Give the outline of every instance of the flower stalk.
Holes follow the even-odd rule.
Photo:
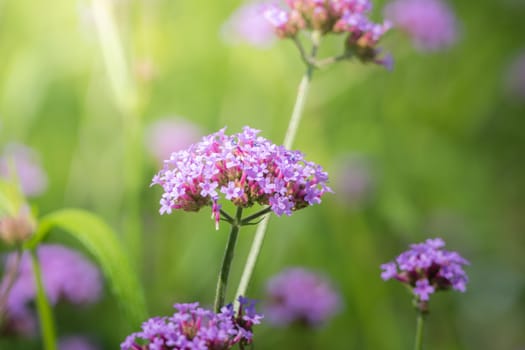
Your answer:
[[[235,219],[231,224],[231,228],[220,271],[217,283],[216,290],[214,306],[215,311],[219,313],[224,304],[225,296],[228,282],[229,274],[231,267],[231,263],[234,256],[234,252],[241,223],[242,211],[242,207],[238,207],[236,212]]]
[[[321,36],[321,32],[316,30],[311,33],[312,48],[310,55],[306,56],[303,46],[298,38],[294,37],[294,41],[306,66],[306,71],[302,78],[298,88],[298,92],[288,127],[283,143],[285,148],[290,149],[295,139],[298,128],[300,123],[308,93],[309,88],[315,67],[314,63],[320,43]],[[250,281],[265,238],[270,217],[268,216],[263,218],[257,227],[255,235],[242,273],[238,288],[236,292],[235,301],[240,296],[246,295],[247,288]]]
[[[423,311],[418,311],[417,321],[416,328],[415,344],[414,349],[417,350],[422,350],[423,348],[423,340],[422,342],[424,328],[425,314]]]
[[[41,270],[37,255],[36,250],[31,250],[31,258],[37,292],[37,296],[36,300],[44,346],[44,350],[57,350],[56,341],[56,334],[52,311],[43,285]]]

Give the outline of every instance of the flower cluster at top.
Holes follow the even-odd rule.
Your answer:
[[[270,22],[279,38],[293,38],[302,30],[316,30],[323,34],[334,33],[344,33],[348,34],[346,42],[347,50],[354,54],[363,61],[372,61],[390,68],[392,64],[391,56],[387,56],[382,59],[376,58],[380,51],[375,47],[379,40],[391,27],[390,22],[374,23],[367,17],[372,8],[371,0],[286,0],[289,9],[284,9],[274,4],[267,5],[263,11],[263,16]]]
[[[221,207],[218,202],[220,194],[240,208],[250,207],[256,203],[269,206],[276,215],[291,215],[293,211],[321,202],[321,195],[332,190],[327,186],[328,175],[319,165],[304,160],[302,152],[286,150],[283,146],[278,146],[259,136],[259,131],[245,126],[243,132],[229,136],[224,133],[225,129],[204,137],[202,141],[191,146],[186,150],[173,153],[169,159],[165,161],[164,167],[153,179],[153,184],[160,184],[165,189],[160,202],[161,206],[160,213],[171,213],[173,209],[181,209],[187,211],[196,211],[205,206],[212,205],[212,216],[218,225]]]
[[[419,301],[427,302],[431,294],[437,291],[452,289],[462,292],[466,291],[466,285],[468,281],[467,275],[461,266],[470,264],[467,260],[462,257],[456,252],[447,251],[442,249],[446,243],[440,238],[434,239],[427,239],[424,243],[412,244],[411,249],[402,253],[392,262],[381,265],[382,272],[381,276],[383,280],[396,279],[410,286],[414,294]]]
[[[102,281],[99,269],[79,253],[63,246],[57,245],[39,245],[37,255],[41,268],[43,286],[49,301],[53,306],[63,299],[75,304],[87,304],[96,302],[100,298],[102,290]],[[36,288],[30,254],[26,252],[22,255],[18,270],[18,275],[11,288],[7,301],[7,327],[16,333],[31,335],[35,332],[34,315],[31,308],[31,304],[36,297]],[[16,264],[16,257],[14,252],[7,256],[5,271],[11,271]],[[4,291],[9,283],[5,277],[0,284],[0,291]]]
[[[316,273],[303,268],[296,267],[287,269],[270,279],[267,285],[267,293],[269,301],[265,310],[265,314],[269,322],[279,326],[283,326],[295,323],[310,326],[320,326],[341,309],[341,300],[339,295],[333,288],[326,278]]]
[[[253,325],[259,324],[262,316],[256,313],[254,302],[239,296],[240,306],[238,312],[235,312],[232,304],[224,306],[218,314],[199,307],[199,303],[179,304],[173,306],[179,311],[168,317],[153,317],[142,324],[142,331],[130,335],[121,345],[121,350],[153,350],[162,349],[207,350],[224,350],[231,349],[236,343],[242,348],[246,345],[251,344],[253,336],[252,329]],[[140,339],[138,343],[136,338]]]

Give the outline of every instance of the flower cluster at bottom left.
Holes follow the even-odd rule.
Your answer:
[[[239,297],[240,308],[236,314],[232,304],[222,307],[220,312],[216,313],[199,307],[199,303],[175,304],[174,307],[179,311],[168,317],[153,317],[142,324],[142,331],[129,335],[121,345],[122,350],[172,349],[219,350],[231,349],[235,344],[239,344],[241,349],[252,342],[252,326],[259,323],[263,316],[255,313],[255,303],[243,297]]]
[[[102,277],[97,267],[88,260],[79,252],[58,244],[41,244],[36,251],[41,268],[44,289],[50,304],[55,305],[62,299],[76,305],[83,305],[92,304],[99,300],[102,294]],[[30,254],[27,252],[22,255],[18,269],[18,275],[11,288],[7,299],[6,314],[7,319],[2,326],[1,331],[30,337],[37,334],[37,323],[35,314],[31,305],[34,301],[37,293]],[[6,257],[6,271],[10,270],[16,266],[16,255],[12,253]],[[5,293],[9,283],[6,277],[0,283],[0,294]]]

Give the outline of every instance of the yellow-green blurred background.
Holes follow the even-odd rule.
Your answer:
[[[407,293],[399,283],[381,281],[379,265],[395,257],[411,243],[438,236],[447,240],[447,249],[456,250],[472,262],[467,271],[471,279],[466,293],[442,293],[432,297],[425,339],[427,349],[525,349],[525,237],[525,101],[509,95],[505,83],[512,60],[525,49],[525,2],[516,0],[474,2],[459,0],[449,2],[461,22],[459,42],[444,52],[418,54],[407,37],[394,29],[380,45],[395,56],[395,70],[348,61],[315,74],[304,116],[294,147],[326,168],[334,182],[344,179],[341,162],[357,158],[367,164],[372,186],[366,199],[358,202],[339,193],[325,196],[321,205],[299,211],[291,217],[273,218],[248,296],[261,300],[266,279],[289,266],[305,266],[326,272],[343,295],[344,310],[318,331],[275,329],[264,324],[256,329],[255,349],[373,349],[404,350],[412,347],[416,316]],[[292,43],[284,40],[264,50],[246,44],[228,45],[221,35],[221,27],[241,1],[175,0],[113,1],[117,37],[108,27],[98,32],[93,7],[99,1],[55,0],[51,2],[0,0],[0,149],[13,141],[26,144],[38,151],[49,180],[48,190],[32,202],[42,215],[62,207],[78,207],[98,213],[119,233],[144,286],[150,316],[170,314],[173,303],[197,301],[210,306],[228,229],[224,224],[217,233],[207,211],[159,216],[158,211],[161,189],[148,187],[159,166],[146,151],[145,130],[150,123],[169,116],[180,116],[197,124],[205,134],[226,126],[229,132],[238,132],[244,124],[262,130],[262,135],[278,144],[283,140],[303,66]],[[95,307],[80,309],[61,304],[56,310],[59,334],[80,333],[96,338],[103,349],[115,349],[126,334],[124,316],[110,293]],[[233,295],[255,228],[242,229],[231,277],[230,300]],[[37,344],[2,339],[2,348],[38,348]],[[340,42],[332,38],[323,43],[322,54],[334,53]],[[374,18],[379,19],[385,1],[375,1]],[[76,246],[58,232],[50,240]]]

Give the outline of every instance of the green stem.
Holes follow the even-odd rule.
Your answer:
[[[300,83],[295,103],[290,120],[288,128],[286,132],[283,144],[288,149],[290,149],[295,139],[297,131],[304,109],[309,87],[315,67],[311,62],[315,60],[320,42],[321,34],[318,30],[312,33],[312,49],[309,57],[304,58],[304,51],[299,41],[294,41],[299,48],[303,59],[306,65],[306,71]],[[244,268],[236,294],[235,300],[236,304],[239,296],[245,296],[250,281],[263,244],[267,229],[270,216],[267,216],[262,219],[257,228]]]
[[[252,221],[272,211],[271,207],[266,207],[266,208],[259,211],[241,220],[241,226],[247,225],[251,224]]]
[[[414,349],[417,350],[422,350],[423,348],[423,342],[422,340],[423,336],[424,324],[424,319],[425,315],[422,311],[418,311],[417,323],[416,328],[415,345]]]
[[[341,55],[337,56],[330,57],[316,61],[315,62],[314,64],[316,68],[323,68],[334,63],[352,58],[351,54],[346,53]]]
[[[45,292],[42,280],[42,276],[39,262],[35,250],[31,250],[31,254],[32,264],[35,280],[37,291],[36,301],[40,324],[45,350],[56,350],[56,334],[52,311]]]
[[[15,260],[10,270],[6,272],[7,285],[5,289],[0,297],[0,326],[1,326],[5,316],[7,309],[7,303],[9,296],[11,290],[17,277],[21,259],[22,253],[22,247],[18,244],[16,251]]]
[[[214,308],[218,313],[224,304],[225,297],[228,281],[228,279],[232,261],[234,256],[234,252],[239,231],[242,214],[242,208],[238,206],[236,214],[235,220],[231,225],[231,229],[223,259],[222,264],[217,283],[215,297]]]
[[[232,224],[234,223],[234,218],[232,217],[226,212],[222,209],[220,209],[220,213],[223,219],[229,223]]]
[[[309,62],[314,60],[317,54],[320,41],[320,32],[314,31],[312,34],[312,42],[313,42],[311,55],[305,62],[307,69],[300,83],[296,100],[287,131],[286,132],[283,144],[288,150],[292,146],[303,112],[310,84],[315,66]]]

